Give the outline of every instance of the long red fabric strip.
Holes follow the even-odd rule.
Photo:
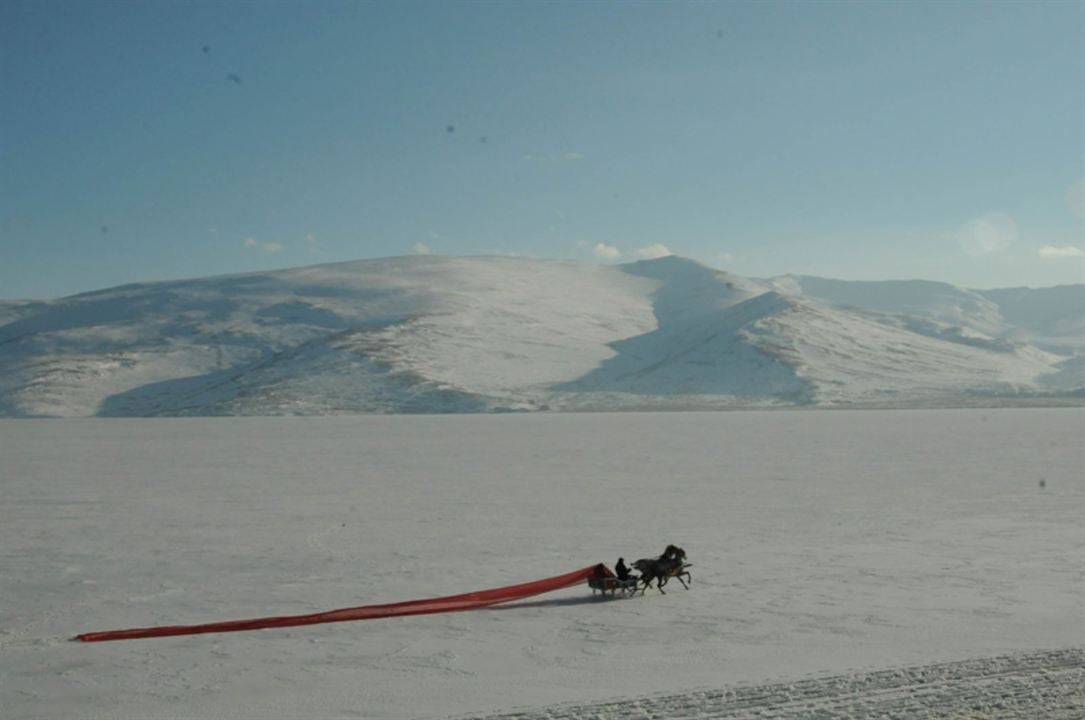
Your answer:
[[[75,636],[73,640],[92,642],[264,629],[434,613],[464,611],[526,598],[579,584],[594,576],[614,576],[604,565],[599,564],[561,575],[516,585],[437,598],[347,608],[304,615],[269,617],[191,625],[148,627],[85,633]]]

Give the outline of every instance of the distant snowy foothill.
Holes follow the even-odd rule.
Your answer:
[[[895,407],[1075,403],[1085,398],[1085,285],[976,291],[930,281],[853,282],[801,276],[757,280],[739,277],[675,256],[614,266],[507,257],[450,258],[423,256],[338,263],[271,272],[123,286],[46,302],[0,302],[0,417],[496,412],[546,410],[709,409],[803,405]]]

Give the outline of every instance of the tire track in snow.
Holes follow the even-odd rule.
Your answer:
[[[484,716],[486,720],[591,720],[664,718],[679,720],[731,719],[788,720],[889,718],[901,720],[929,720],[933,718],[982,718],[986,720],[1081,720],[1085,715],[1085,648],[1066,649],[841,675],[653,697],[630,698],[583,705],[563,705]]]

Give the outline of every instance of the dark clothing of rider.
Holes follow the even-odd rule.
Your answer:
[[[615,567],[615,571],[618,579],[621,581],[625,581],[631,578],[629,570],[624,563],[624,558],[619,558],[619,559]]]

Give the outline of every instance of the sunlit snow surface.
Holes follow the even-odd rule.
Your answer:
[[[428,416],[321,418],[0,421],[0,708],[7,719],[54,717],[160,718],[437,717],[700,691],[809,677],[1085,645],[1085,409],[1046,409]],[[666,594],[600,602],[585,586],[494,610],[252,632],[85,645],[66,640],[77,632],[296,613],[462,592],[546,577],[596,562],[656,555],[671,541],[686,548],[694,565],[690,591],[672,582]]]

